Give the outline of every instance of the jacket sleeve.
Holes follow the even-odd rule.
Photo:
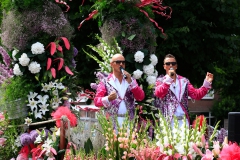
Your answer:
[[[199,100],[203,98],[207,93],[208,91],[211,87],[211,83],[210,83],[207,81],[205,79],[203,85],[199,88],[197,89],[193,87],[193,86],[189,81],[188,86],[188,92],[189,96],[193,99]]]
[[[107,92],[105,86],[103,82],[100,82],[98,85],[97,91],[95,96],[94,101],[95,106],[100,107],[104,106],[105,107],[109,106],[110,101],[109,103],[108,98]]]
[[[141,101],[145,98],[145,94],[142,88],[140,87],[135,79],[132,79],[132,81],[130,85],[131,92],[133,93],[134,97],[137,101]]]
[[[164,98],[166,95],[171,84],[174,80],[170,77],[168,75],[164,77],[163,76],[163,81],[156,81],[156,85],[154,93],[155,96],[160,98]]]

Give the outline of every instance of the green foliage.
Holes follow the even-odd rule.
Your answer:
[[[4,121],[0,121],[0,130],[4,131],[3,135],[0,136],[7,139],[4,146],[0,146],[0,158],[1,160],[6,159],[10,159],[17,156],[18,155],[18,151],[19,149],[17,145],[16,147],[16,140],[19,134],[22,130],[23,129],[17,126],[23,122],[21,119],[10,120],[8,115],[7,113],[3,115],[5,115],[5,119]]]
[[[15,77],[14,77],[3,83],[0,89],[1,93],[1,103],[14,101],[15,100],[26,97],[29,93],[29,91],[33,90],[38,87],[38,85],[30,79],[27,79],[23,77],[19,76]]]
[[[88,139],[85,143],[84,141],[84,149],[86,154],[91,154],[89,153],[93,152],[93,145],[89,137]]]
[[[225,96],[221,98],[214,104],[212,109],[211,110],[216,118],[222,120],[223,123],[223,119],[228,119],[228,113],[231,112],[240,112],[240,110],[239,106],[240,100],[238,95],[232,96],[234,95],[228,95],[230,96]]]
[[[37,9],[42,8],[38,6],[42,6],[45,1],[46,0],[37,0],[39,1],[31,0],[13,0],[15,1],[9,0],[1,0],[0,5],[1,3],[1,9],[7,10],[8,11],[12,9],[16,9],[20,11],[22,11],[28,9],[32,9],[39,10]]]

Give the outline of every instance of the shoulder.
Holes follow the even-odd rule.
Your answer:
[[[157,81],[162,81],[166,78],[165,75],[161,74],[163,75],[159,75],[156,80]]]
[[[190,82],[188,78],[187,80],[187,78],[180,75],[178,75],[178,79],[185,82]]]

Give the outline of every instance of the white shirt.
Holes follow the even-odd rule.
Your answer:
[[[174,82],[170,85],[170,89],[171,87],[174,94],[175,94],[179,102],[180,102],[182,97],[179,95],[183,95],[179,92],[181,91],[182,92],[184,91],[180,90],[180,87],[181,85],[177,75],[176,74],[177,78],[176,76],[176,82]],[[179,104],[174,114],[176,116],[184,116],[185,114],[185,113],[182,108],[180,104]],[[179,120],[179,126],[180,128],[183,123],[182,120]],[[172,119],[171,125],[173,128],[174,123]],[[187,120],[187,124],[188,126],[188,122]]]

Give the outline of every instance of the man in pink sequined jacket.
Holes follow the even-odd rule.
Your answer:
[[[163,66],[166,71],[166,75],[164,77],[163,75],[158,77],[156,81],[156,85],[154,95],[157,97],[155,101],[155,105],[162,113],[165,117],[171,124],[173,127],[173,116],[175,115],[177,117],[180,127],[183,123],[183,117],[186,116],[187,122],[186,122],[189,126],[190,124],[188,109],[188,96],[189,96],[193,99],[199,100],[203,98],[207,93],[210,88],[211,90],[211,84],[213,80],[213,74],[207,72],[206,77],[204,81],[202,86],[198,89],[193,87],[193,86],[188,79],[177,74],[176,75],[177,63],[176,59],[173,55],[169,54],[167,55],[166,55],[163,62]]]
[[[128,113],[131,120],[132,119],[133,119],[135,111],[135,100],[140,101],[144,99],[145,95],[144,91],[139,86],[135,79],[131,77],[131,76],[127,71],[123,70],[121,71],[120,67],[124,68],[125,70],[125,59],[123,55],[121,54],[115,54],[111,59],[110,63],[113,72],[104,78],[104,76],[103,76],[99,79],[101,80],[98,86],[97,91],[94,100],[95,106],[102,107],[104,107],[106,113],[110,115],[111,116],[117,116],[118,121],[120,125],[121,125],[124,119],[126,113]]]

